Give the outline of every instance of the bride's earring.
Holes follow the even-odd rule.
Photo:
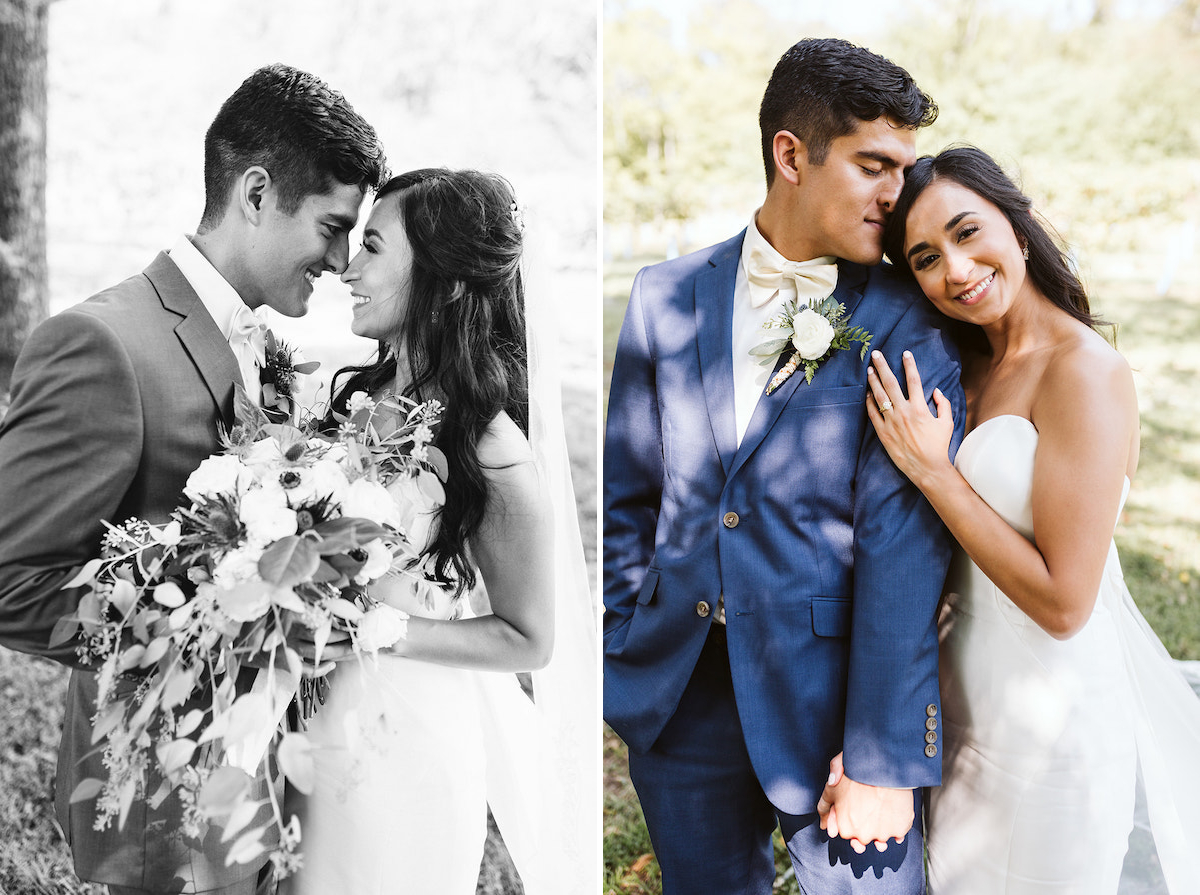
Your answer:
[[[1022,253],[1023,259],[1027,261],[1029,258],[1029,251],[1028,246],[1026,243],[1022,248]]]

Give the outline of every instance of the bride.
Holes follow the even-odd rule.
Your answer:
[[[353,332],[380,341],[375,362],[338,373],[331,407],[345,415],[349,403],[399,394],[421,401],[436,399],[446,407],[433,442],[449,459],[445,501],[440,509],[409,521],[408,536],[423,552],[425,566],[447,585],[418,592],[398,577],[373,595],[410,614],[406,636],[375,663],[342,653],[326,700],[309,724],[317,782],[300,806],[304,867],[289,884],[294,893],[474,893],[484,850],[489,805],[528,893],[590,891],[600,874],[591,852],[597,810],[587,796],[599,772],[589,760],[598,736],[592,616],[573,503],[556,474],[566,472],[557,396],[537,394],[545,377],[527,349],[525,295],[521,270],[523,226],[510,185],[497,175],[429,168],[397,176],[381,188],[365,228],[363,246],[341,277],[353,292]],[[514,673],[545,668],[533,677],[531,702]]]
[[[1116,893],[1132,821],[1139,765],[1158,855],[1172,894],[1198,891],[1191,852],[1200,833],[1200,705],[1139,613],[1124,584],[1112,536],[1138,462],[1139,420],[1132,374],[1123,358],[1097,333],[1085,291],[1058,248],[1030,211],[1031,203],[988,156],[974,148],[954,148],[916,162],[885,232],[885,248],[893,263],[909,269],[937,310],[961,324],[968,432],[952,466],[946,457],[951,431],[950,403],[935,390],[936,417],[922,400],[907,401],[896,378],[877,354],[869,371],[868,415],[893,461],[920,488],[962,547],[951,569],[941,624],[941,680],[945,745],[943,786],[931,792],[928,839],[930,891],[937,894]],[[902,371],[909,395],[922,395],[918,370],[907,353]]]

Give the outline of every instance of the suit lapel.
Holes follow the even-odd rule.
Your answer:
[[[144,272],[156,290],[164,307],[182,318],[175,328],[176,334],[201,376],[227,428],[233,425],[233,383],[241,378],[240,370],[231,348],[190,283],[166,253],[162,251]]]
[[[732,475],[740,468],[769,432],[793,394],[800,388],[809,388],[814,384],[806,383],[802,369],[798,369],[786,381],[769,396],[764,394],[760,397],[736,454],[732,468],[726,468],[727,475]],[[853,315],[863,297],[866,278],[866,267],[839,259],[838,282],[833,293],[834,298],[844,306],[846,313],[842,320],[852,325],[862,325],[853,320]],[[812,382],[817,383],[821,373],[820,368]],[[857,351],[860,346],[852,346],[849,350]],[[776,370],[783,364],[781,357]]]
[[[728,474],[737,450],[734,405],[732,358],[732,319],[737,270],[744,231],[718,249],[709,260],[710,266],[697,275],[695,283],[695,318],[703,392],[714,437],[724,470]]]

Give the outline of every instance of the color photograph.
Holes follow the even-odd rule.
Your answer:
[[[605,892],[1176,893],[1197,891],[1187,843],[1200,834],[1195,754],[1200,745],[1200,432],[1189,413],[1200,340],[1196,200],[1200,192],[1200,138],[1191,111],[1200,99],[1200,9],[1195,2],[850,2],[612,0],[603,6],[604,537]]]

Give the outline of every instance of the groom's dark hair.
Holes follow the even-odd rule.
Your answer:
[[[832,140],[855,132],[860,121],[872,121],[884,115],[913,130],[934,123],[939,110],[930,96],[921,91],[907,71],[881,56],[839,38],[801,39],[778,60],[764,94],[759,115],[763,157],[768,189],[774,180],[773,140],[776,133],[787,130],[804,143],[811,164],[824,164]]]
[[[337,182],[375,191],[388,177],[384,151],[373,128],[357,114],[343,96],[314,75],[279,63],[260,68],[249,76],[223,104],[206,133],[204,159],[206,201],[199,231],[209,230],[221,222],[235,181],[247,168],[257,165],[267,170],[278,190],[281,210],[287,214],[295,213],[308,195],[327,193]]]

